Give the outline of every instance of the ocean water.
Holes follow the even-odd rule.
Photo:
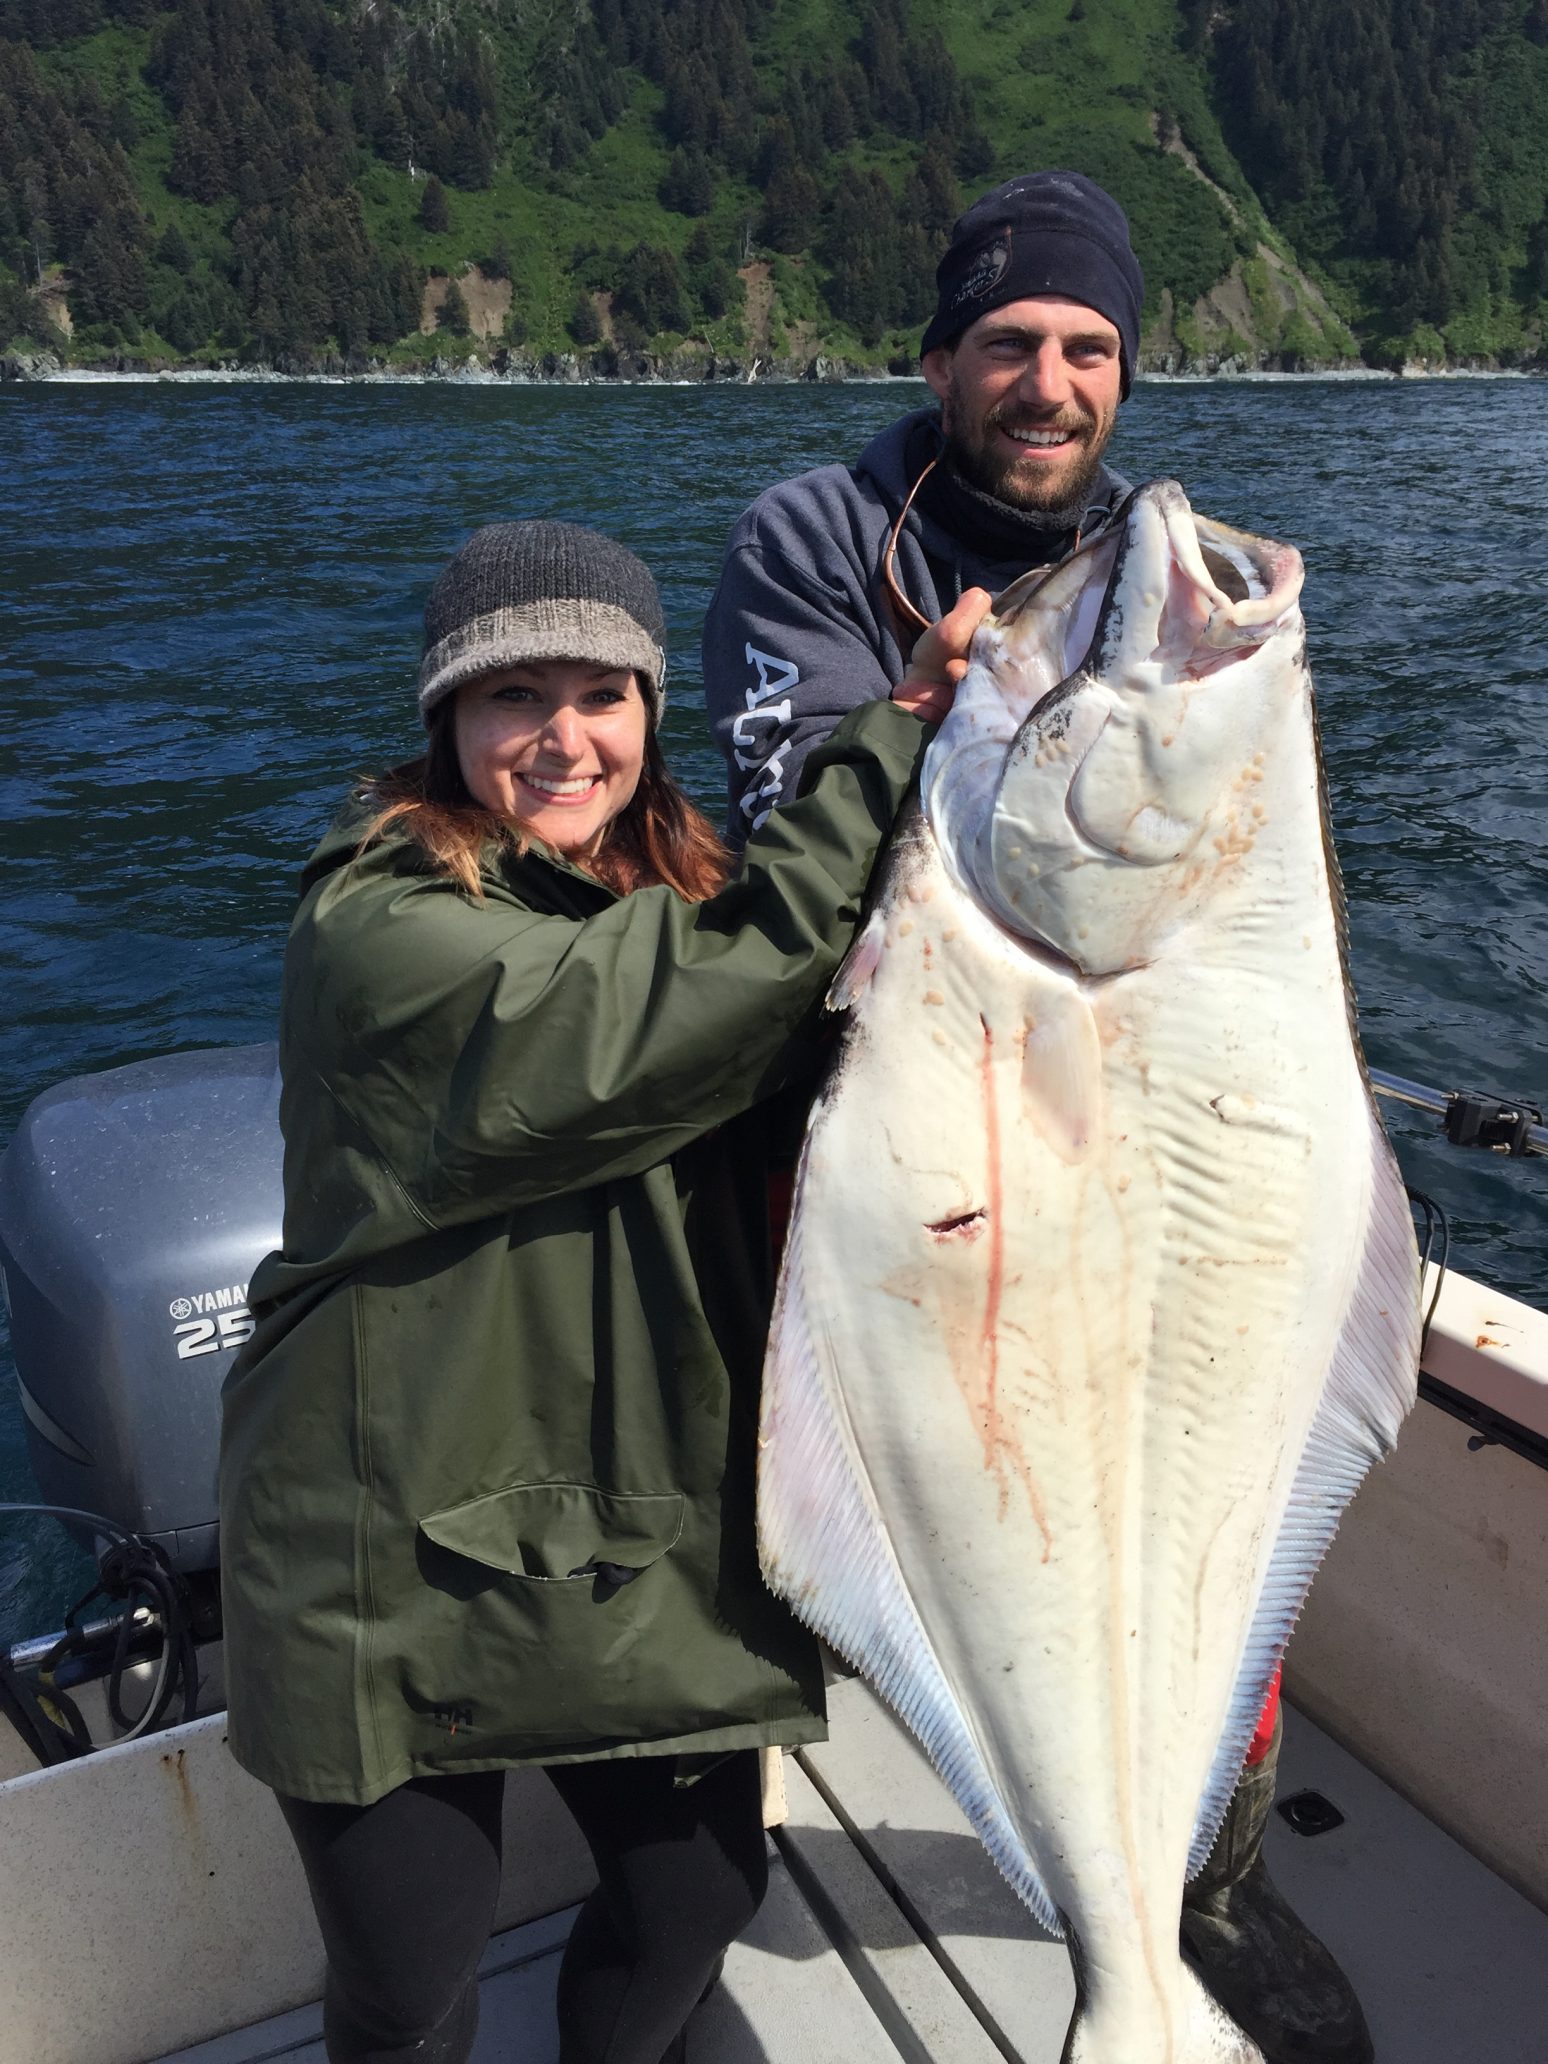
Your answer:
[[[280,957],[297,869],[354,775],[414,751],[418,615],[429,580],[471,527],[496,517],[558,515],[611,531],[643,554],[662,585],[673,651],[667,749],[698,798],[719,808],[721,763],[703,730],[697,636],[730,524],[760,488],[797,470],[847,457],[924,391],[904,382],[828,389],[86,384],[0,388],[0,965],[0,1141],[36,1094],[59,1079],[167,1051],[272,1037]],[[1548,1103],[1548,387],[1504,379],[1445,382],[1142,382],[1123,411],[1113,460],[1133,478],[1173,473],[1209,515],[1298,543],[1366,1047],[1372,1063],[1442,1087],[1492,1088]],[[1431,1119],[1386,1107],[1406,1172],[1451,1213],[1456,1264],[1516,1295],[1548,1305],[1548,1164],[1466,1155],[1435,1140]],[[0,1522],[0,1642],[55,1625],[87,1566],[50,1522]],[[6,1340],[0,1338],[0,1499],[32,1495]]]

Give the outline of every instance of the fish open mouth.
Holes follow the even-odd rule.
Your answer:
[[[1051,569],[1035,569],[1010,586],[993,604],[992,621],[1006,633],[1032,613],[1036,625],[1026,625],[1042,648],[1045,691],[1032,708],[1040,716],[1080,675],[1099,670],[1121,643],[1136,654],[1140,625],[1152,629],[1151,654],[1171,674],[1200,679],[1269,636],[1296,601],[1304,575],[1300,556],[1292,547],[1195,516],[1178,482],[1162,479],[1133,490],[1109,527]]]
[[[1277,666],[1273,651],[1298,656],[1301,560],[1293,548],[1195,517],[1178,483],[1161,479],[1133,491],[1108,528],[1052,569],[1036,569],[1007,588],[983,618],[951,716],[927,753],[921,790],[926,816],[953,872],[983,911],[1023,945],[1045,948],[1090,975],[1134,966],[1139,949],[1126,937],[1106,947],[1065,921],[1078,875],[1093,861],[1149,870],[1178,863],[1201,836],[1223,778],[1223,736],[1252,733],[1260,698],[1301,681],[1297,666]]]

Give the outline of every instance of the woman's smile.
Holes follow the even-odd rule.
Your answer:
[[[578,802],[589,796],[601,778],[600,774],[580,776],[546,777],[532,771],[518,775],[524,785],[557,802]]]

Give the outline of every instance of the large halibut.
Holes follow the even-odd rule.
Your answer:
[[[1196,518],[1173,481],[1136,491],[1120,523],[1051,574],[1029,575],[1001,597],[975,639],[968,675],[927,757],[920,812],[896,837],[876,906],[829,998],[846,1027],[804,1147],[765,1377],[759,1493],[760,1547],[768,1582],[879,1689],[919,1739],[1036,1918],[1068,1937],[1080,1995],[1065,2054],[1072,2064],[1248,2064],[1259,2056],[1179,1959],[1183,1883],[1208,1854],[1293,1621],[1343,1508],[1414,1400],[1418,1351],[1418,1269],[1410,1212],[1359,1053],[1300,611],[1301,562],[1294,550]]]

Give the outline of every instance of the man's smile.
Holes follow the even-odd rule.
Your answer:
[[[1086,434],[1086,425],[1036,424],[1015,424],[991,415],[991,425],[1023,450],[1053,450],[1082,441]]]

